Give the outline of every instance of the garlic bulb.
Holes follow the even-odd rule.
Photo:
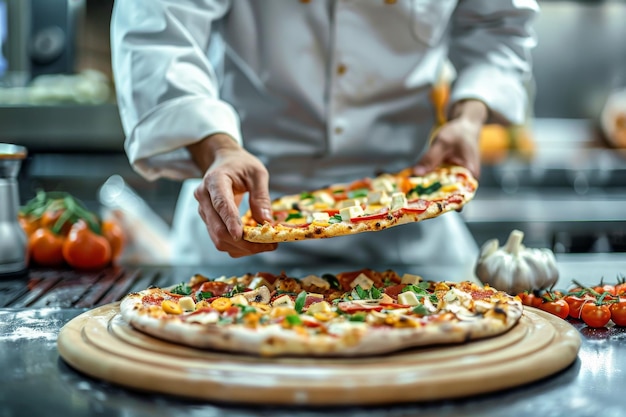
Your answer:
[[[499,290],[512,294],[517,294],[524,291],[539,290],[551,287],[558,279],[559,274],[556,264],[556,260],[552,251],[544,248],[540,249],[526,248],[522,243],[524,233],[518,230],[513,230],[504,246],[500,248],[498,239],[491,239],[482,246],[476,266],[475,273],[483,284],[487,284]]]

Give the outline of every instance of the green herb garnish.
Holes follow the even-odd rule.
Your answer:
[[[223,297],[230,298],[231,298],[235,295],[244,292],[246,289],[246,287],[238,284],[234,286],[233,289],[223,294]]]
[[[338,223],[342,222],[343,221],[340,214],[336,214],[331,217],[330,217],[328,222],[331,224]]]
[[[292,219],[299,219],[303,218],[303,215],[299,212],[295,213],[289,213],[285,221],[286,222]]]
[[[314,195],[312,193],[308,192],[302,192],[300,195],[300,200],[311,199],[315,198],[314,197]]]
[[[300,325],[302,324],[302,320],[301,319],[298,315],[292,315],[287,315],[285,318],[290,325]]]
[[[199,301],[212,298],[214,296],[212,292],[208,291],[199,291],[196,293],[196,297],[197,301]]]
[[[190,295],[192,291],[191,287],[186,284],[182,282],[179,284],[170,291],[172,293],[180,295]]]
[[[420,305],[415,306],[412,311],[414,314],[423,315],[428,315],[429,313],[429,312],[426,307],[422,304],[418,304]]]
[[[348,198],[354,198],[367,197],[369,190],[365,188],[361,189],[360,189],[349,191],[347,195],[348,195]]]
[[[365,322],[367,314],[363,312],[359,312],[349,316],[348,320],[352,322]]]
[[[301,313],[303,308],[305,304],[307,294],[306,291],[301,291],[296,298],[294,307],[296,311],[296,312]]]
[[[408,195],[409,194],[415,193],[419,195],[427,194],[431,194],[439,190],[442,186],[442,184],[438,181],[434,182],[428,186],[424,187],[423,185],[418,185],[409,191]]]

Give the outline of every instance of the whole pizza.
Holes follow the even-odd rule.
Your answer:
[[[345,184],[335,184],[323,189],[303,192],[299,194],[283,196],[272,201],[273,221],[260,224],[255,221],[249,210],[242,218],[244,229],[243,238],[248,241],[263,243],[325,238],[371,231],[379,231],[398,225],[430,219],[452,210],[458,210],[473,198],[478,186],[477,181],[468,170],[460,166],[445,165],[423,176],[414,176],[410,168],[394,174],[382,174],[374,178],[365,178]]]
[[[522,304],[519,298],[473,282],[429,281],[412,274],[399,274],[392,270],[361,269],[355,271],[299,277],[264,272],[211,279],[197,273],[187,281],[167,288],[151,288],[127,295],[120,304],[121,315],[125,321],[138,330],[156,337],[191,347],[264,356],[355,357],[393,352],[408,348],[447,344],[456,344],[503,334],[517,323],[522,314]]]

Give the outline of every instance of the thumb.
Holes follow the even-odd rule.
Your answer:
[[[413,173],[418,176],[422,176],[432,171],[436,168],[443,163],[445,156],[445,149],[443,145],[439,142],[435,141],[432,145],[421,158],[413,169]]]

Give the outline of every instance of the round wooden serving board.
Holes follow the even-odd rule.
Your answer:
[[[514,387],[543,378],[564,369],[576,359],[581,342],[578,332],[567,322],[537,309],[527,307],[517,326],[501,336],[457,345],[407,350],[384,356],[347,359],[264,358],[190,348],[161,340],[139,332],[124,322],[119,313],[119,302],[88,311],[71,320],[61,329],[58,339],[58,349],[62,358],[73,367],[93,377],[138,390],[216,401],[256,404],[291,405],[359,405],[425,401],[456,398]]]

